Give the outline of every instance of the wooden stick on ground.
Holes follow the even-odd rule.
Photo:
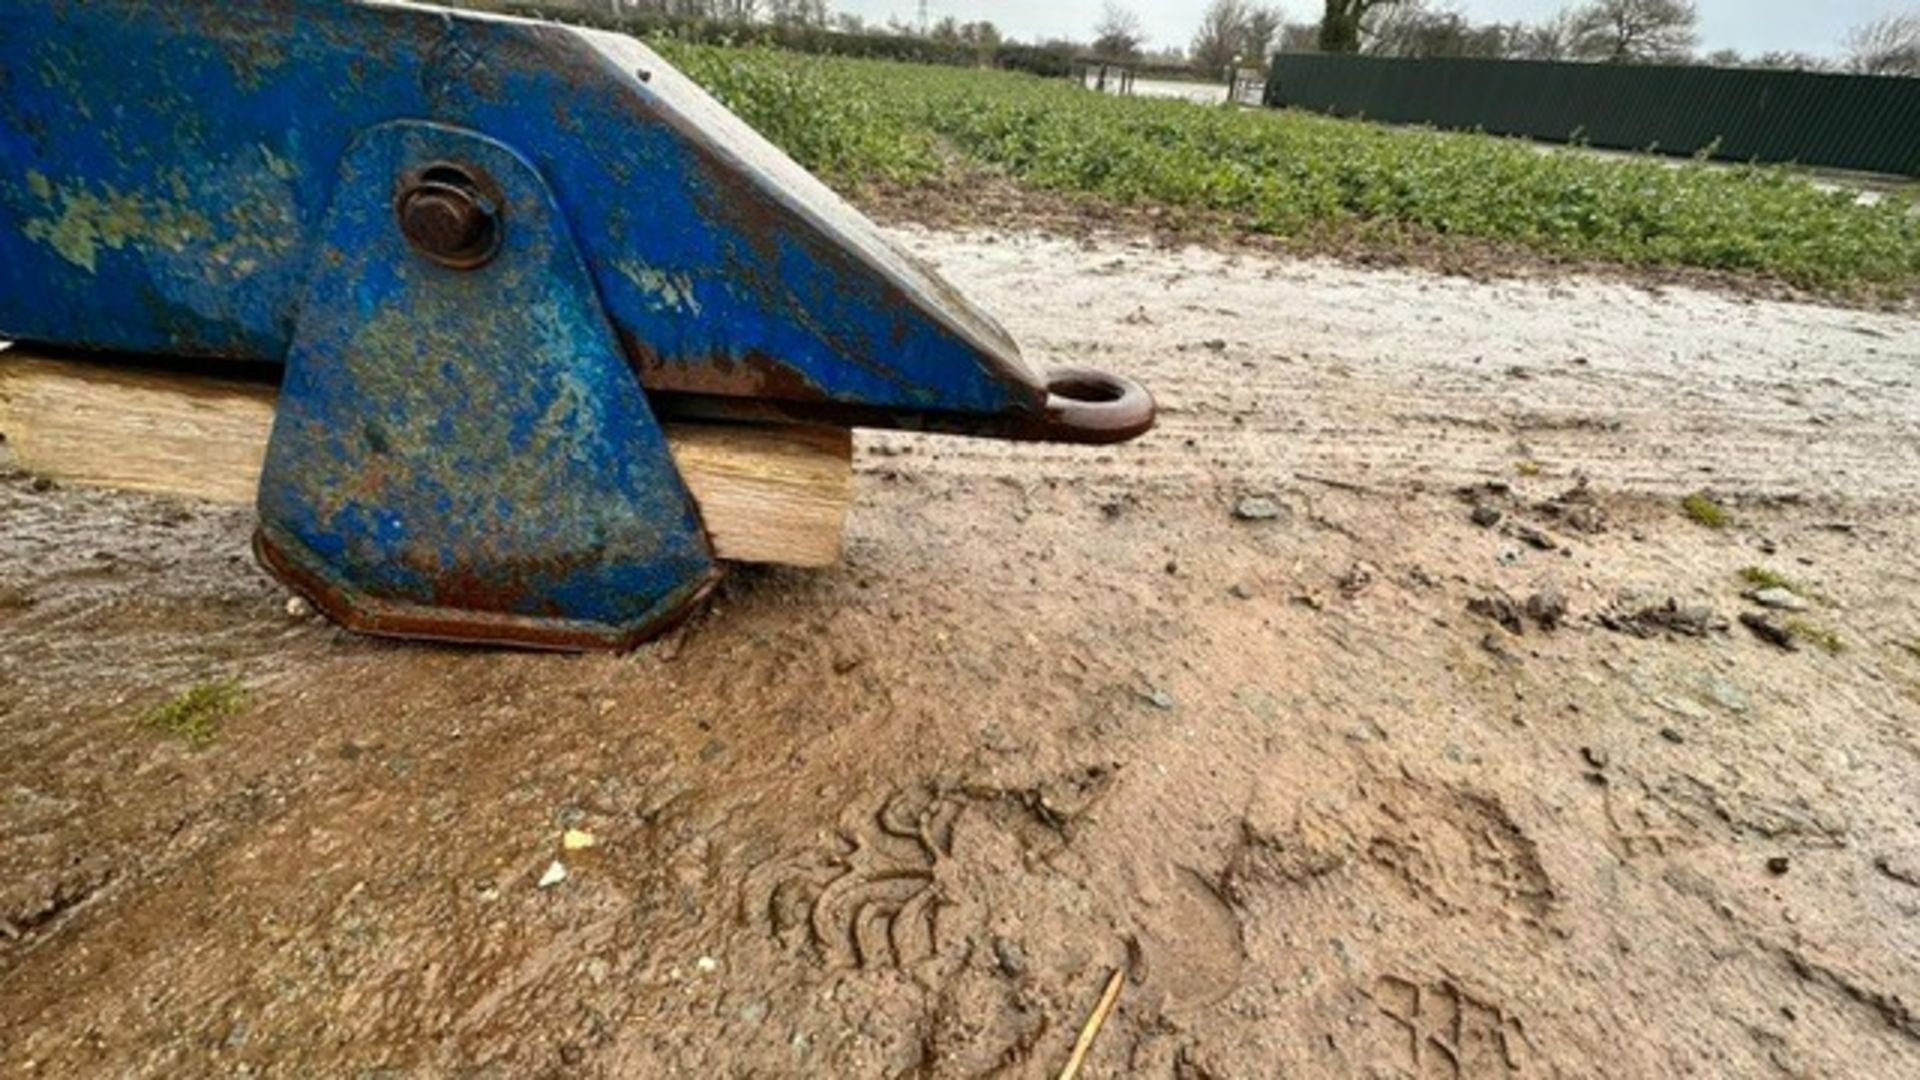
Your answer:
[[[1070,1058],[1059,1076],[1059,1080],[1077,1080],[1095,1040],[1115,1007],[1124,983],[1124,969],[1116,969],[1111,976],[1099,1002],[1079,1035]]]
[[[134,361],[121,365],[32,354],[17,348],[0,350],[0,427],[20,469],[77,485],[171,495],[233,505],[250,505],[254,499],[278,396],[272,384],[175,371]],[[851,433],[835,428],[670,423],[666,428],[670,448],[721,559],[810,567],[834,565],[841,557],[845,516],[852,499]]]

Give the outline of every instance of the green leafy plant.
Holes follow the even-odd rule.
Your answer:
[[[244,692],[237,682],[226,680],[200,684],[188,689],[169,701],[150,710],[141,719],[143,726],[180,738],[192,749],[202,749],[217,740],[221,723],[238,712],[244,701]]]
[[[1748,566],[1739,571],[1742,579],[1757,589],[1783,589],[1805,596],[1807,592],[1794,580],[1769,569],[1757,566]]]
[[[1696,493],[1685,498],[1681,505],[1683,512],[1696,523],[1711,529],[1725,529],[1733,523],[1730,514],[1715,501],[1704,493]]]
[[[1785,624],[1786,629],[1797,638],[1815,646],[1831,655],[1838,655],[1846,650],[1844,642],[1835,632],[1800,619],[1793,619]]]

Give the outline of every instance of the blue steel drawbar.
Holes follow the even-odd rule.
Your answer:
[[[0,337],[121,355],[209,358],[280,366],[282,391],[259,495],[258,553],[267,567],[344,625],[372,633],[561,648],[626,647],[667,625],[709,588],[719,568],[660,428],[660,416],[909,428],[1014,439],[1114,443],[1151,427],[1153,402],[1136,384],[1094,371],[1030,372],[1008,335],[828,190],[640,43],[617,34],[398,3],[283,0],[241,4],[174,0],[0,0]]]

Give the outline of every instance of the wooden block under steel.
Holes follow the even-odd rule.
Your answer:
[[[0,350],[0,430],[21,469],[68,483],[248,506],[254,500],[279,393],[272,384],[155,366],[152,362],[106,363],[36,354],[17,347]],[[665,429],[676,464],[696,503],[720,559],[818,568],[841,558],[846,514],[852,499],[852,437],[844,428],[670,423]]]

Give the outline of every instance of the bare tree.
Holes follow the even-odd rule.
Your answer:
[[[1573,14],[1575,54],[1585,58],[1617,62],[1643,62],[1685,58],[1697,43],[1697,11],[1693,0],[1595,0]]]
[[[1285,22],[1282,10],[1274,5],[1252,5],[1248,9],[1244,27],[1241,55],[1245,61],[1258,63],[1263,68],[1269,61]]]
[[[1368,19],[1362,29],[1361,51],[1370,54],[1392,56],[1409,56],[1413,53],[1407,47],[1420,26],[1436,15],[1427,8],[1427,0],[1401,0]]]
[[[1201,25],[1192,42],[1189,53],[1196,68],[1217,72],[1234,64],[1239,55],[1248,15],[1247,7],[1243,0],[1214,0],[1203,13]]]
[[[1520,27],[1510,41],[1510,53],[1515,57],[1534,60],[1561,61],[1574,58],[1576,37],[1573,15],[1569,12],[1563,11],[1543,21]]]
[[[1402,0],[1326,0],[1325,11],[1319,33],[1319,47],[1321,51],[1331,53],[1351,53],[1360,51],[1363,26],[1367,16],[1378,9],[1398,4]]]
[[[1474,24],[1456,9],[1428,7],[1428,0],[1403,0],[1398,4],[1384,10],[1364,28],[1365,38],[1364,51],[1370,54],[1405,57],[1463,57],[1500,58],[1507,55],[1512,30],[1500,24]]]
[[[1920,11],[1892,14],[1855,28],[1848,33],[1845,43],[1848,69],[1860,74],[1920,76]]]
[[[1108,0],[1095,30],[1096,38],[1093,44],[1094,51],[1101,57],[1118,60],[1130,60],[1137,57],[1144,35],[1139,17],[1133,11]]]
[[[768,16],[772,22],[782,25],[822,28],[828,25],[829,17],[826,0],[767,0]]]
[[[1761,69],[1808,71],[1820,71],[1829,69],[1831,65],[1828,61],[1804,52],[1794,51],[1773,50],[1765,52],[1746,61],[1744,66]]]
[[[1319,50],[1320,26],[1312,23],[1286,23],[1280,34],[1280,49],[1284,52],[1313,52]]]
[[[1218,71],[1242,61],[1265,65],[1284,24],[1284,17],[1278,7],[1249,3],[1244,0],[1213,0],[1204,15],[1189,52],[1197,68]]]

